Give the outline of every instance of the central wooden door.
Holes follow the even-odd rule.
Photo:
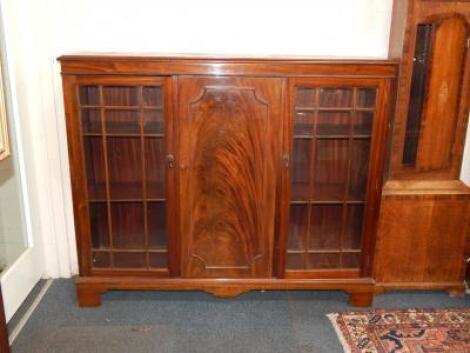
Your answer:
[[[271,276],[273,251],[277,185],[281,160],[280,152],[282,124],[281,111],[283,80],[272,78],[232,78],[224,77],[210,78],[182,77],[178,81],[179,180],[179,197],[182,276],[197,278],[251,278]]]

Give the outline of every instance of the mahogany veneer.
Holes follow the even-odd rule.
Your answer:
[[[391,162],[387,181],[382,198],[376,254],[375,278],[377,291],[403,289],[442,289],[454,292],[464,291],[465,258],[470,255],[465,249],[470,237],[470,189],[459,180],[469,112],[469,57],[468,53],[470,12],[470,2],[446,0],[396,0],[394,4],[389,56],[402,59],[398,84],[397,99],[390,155]]]
[[[390,61],[341,61],[298,59],[258,59],[76,55],[61,57],[80,271],[77,287],[80,306],[100,305],[100,295],[113,289],[203,290],[226,298],[252,290],[275,289],[335,289],[348,291],[353,305],[370,305],[375,286],[372,277],[375,237],[381,194],[387,136],[397,64]]]

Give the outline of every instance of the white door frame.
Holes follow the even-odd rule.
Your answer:
[[[0,282],[2,286],[7,322],[16,311],[40,278],[69,277],[77,271],[72,208],[66,143],[65,122],[63,116],[61,82],[57,64],[50,56],[48,25],[44,20],[48,15],[48,0],[0,0],[0,22],[2,26],[0,36],[0,44],[3,50],[7,91],[6,95],[12,141],[16,142],[14,151],[20,178],[20,186],[28,244],[28,249],[1,275]]]
[[[16,93],[14,88],[16,85],[12,64],[8,59],[4,28],[2,28],[0,43],[1,45],[4,87],[4,92],[10,131],[10,142],[12,145],[13,154],[9,157],[14,159],[13,163],[17,179],[22,217],[23,228],[26,236],[27,247],[23,253],[1,274],[0,281],[2,288],[6,320],[8,322],[37,282],[41,277],[43,272],[42,259],[40,259],[40,243],[35,241],[32,231],[30,205],[28,194],[28,187],[27,183],[22,134],[20,133],[21,127],[21,123],[19,117]],[[3,23],[3,9],[0,9],[1,23]]]

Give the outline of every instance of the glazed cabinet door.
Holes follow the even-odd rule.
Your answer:
[[[79,250],[81,259],[81,275],[131,273],[148,273],[165,276],[169,273],[168,246],[171,219],[167,211],[172,208],[171,188],[173,173],[167,166],[167,154],[171,154],[170,86],[165,78],[132,77],[85,77],[66,79],[65,83],[69,147]]]
[[[179,190],[181,247],[181,268],[183,277],[200,278],[264,278],[271,277],[275,226],[276,190],[280,172],[282,124],[281,107],[284,80],[273,78],[229,78],[225,77],[209,78],[181,77],[178,84]]]
[[[296,79],[290,81],[291,111],[289,117],[290,137],[285,143],[286,153],[290,154],[290,164],[284,167],[284,213],[282,219],[284,233],[281,237],[281,250],[286,257],[280,264],[279,272],[290,278],[357,277],[368,274],[375,223],[374,218],[380,196],[382,170],[388,109],[389,82],[373,79]]]

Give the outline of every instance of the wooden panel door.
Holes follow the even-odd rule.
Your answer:
[[[111,76],[107,77],[86,76],[78,78],[76,82],[67,80],[64,86],[67,93],[69,147],[73,186],[77,233],[81,259],[80,275],[129,273],[138,274],[150,273],[157,276],[168,276],[168,254],[172,239],[168,235],[171,231],[172,217],[167,210],[172,208],[172,193],[173,171],[168,168],[166,154],[172,153],[171,140],[171,109],[168,79],[151,77],[131,77]]]
[[[251,278],[271,276],[276,202],[276,190],[281,159],[280,148],[282,125],[281,109],[283,80],[273,78],[207,78],[181,77],[178,84],[179,134],[179,197],[182,246],[181,260],[183,276],[199,278]]]
[[[386,129],[388,82],[372,79],[296,79],[291,81],[290,89],[291,101],[290,129],[291,137],[286,143],[287,152],[291,155],[290,167],[285,169],[284,214],[282,222],[285,233],[284,244],[286,257],[284,266],[279,271],[289,277],[357,277],[361,275],[361,270],[369,267],[370,246],[373,241],[375,215],[380,195],[385,133]]]

